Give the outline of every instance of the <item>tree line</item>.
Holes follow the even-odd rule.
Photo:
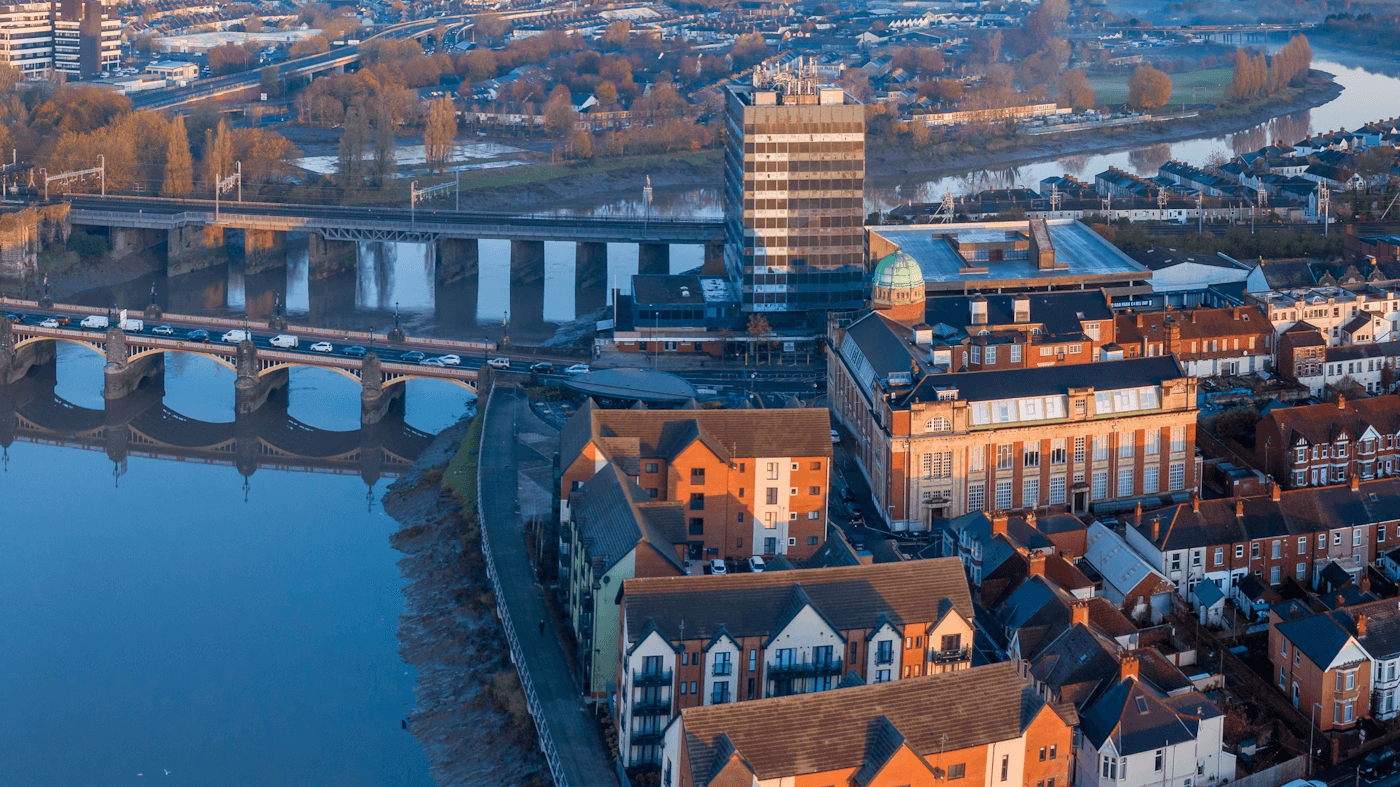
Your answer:
[[[1288,87],[1296,87],[1305,84],[1311,66],[1312,52],[1306,36],[1297,35],[1271,57],[1261,52],[1253,53],[1240,49],[1235,50],[1232,81],[1229,87],[1229,96],[1240,99],[1274,95]]]

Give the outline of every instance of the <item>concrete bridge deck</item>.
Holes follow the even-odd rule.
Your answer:
[[[70,222],[79,225],[146,229],[170,231],[187,226],[211,226],[280,232],[313,230],[329,240],[356,241],[426,241],[438,238],[495,238],[529,242],[562,241],[584,242],[716,244],[724,242],[723,219],[626,218],[456,211],[433,208],[375,208],[246,202],[204,200],[82,195],[70,195]]]

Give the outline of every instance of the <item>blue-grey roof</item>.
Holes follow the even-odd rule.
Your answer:
[[[1209,608],[1224,601],[1225,596],[1214,580],[1207,579],[1196,584],[1193,592],[1197,599],[1204,607]]]
[[[987,240],[994,233],[1000,235],[1009,230],[1027,231],[1027,222],[975,223],[870,227],[870,231],[893,243],[917,261],[931,289],[963,289],[963,284],[984,288],[998,282],[1092,276],[1124,278],[1147,270],[1079,221],[1072,220],[1048,220],[1047,225],[1055,250],[1057,263],[1068,263],[1067,269],[1039,270],[1030,260],[978,261],[988,271],[984,273],[964,273],[964,263],[960,255],[946,242],[937,236],[948,234],[967,240]]]
[[[1119,755],[1125,756],[1184,743],[1195,738],[1200,720],[1175,709],[1146,684],[1132,678],[1119,682],[1080,714],[1080,725],[1083,733],[1096,749],[1102,749],[1110,736]],[[1219,714],[1205,698],[1197,694],[1203,717],[1209,707],[1212,716]]]
[[[1327,614],[1318,615],[1280,622],[1276,627],[1279,632],[1316,665],[1323,668],[1332,663],[1349,640],[1349,634],[1335,623]]]
[[[961,401],[992,401],[1016,397],[1067,395],[1069,388],[1092,388],[1098,390],[1109,390],[1160,385],[1165,381],[1179,379],[1185,376],[1175,359],[1170,356],[1048,367],[1038,367],[992,371],[951,373],[924,376],[914,388],[906,401],[937,401],[939,389],[955,388]]]

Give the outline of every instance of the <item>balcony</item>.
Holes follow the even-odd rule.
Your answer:
[[[788,664],[768,663],[767,668],[767,677],[771,680],[805,677],[815,677],[829,675],[841,675],[843,671],[843,662],[841,658],[835,658],[829,660]]]
[[[712,668],[712,675],[718,677],[724,677],[732,675],[732,664],[728,662],[724,662],[722,663],[715,663]]]
[[[658,700],[651,699],[635,702],[632,706],[632,715],[639,716],[664,715],[669,716],[671,712],[671,702],[668,700]]]
[[[892,665],[894,660],[892,652],[886,653],[877,653],[875,660],[875,664],[878,666],[887,666]]]
[[[651,731],[633,732],[631,736],[630,744],[637,746],[644,746],[661,743],[664,738],[664,731],[659,730]]]
[[[960,649],[939,651],[931,651],[929,655],[929,661],[938,664],[950,663],[964,661],[970,659],[970,648],[965,647]]]
[[[672,682],[673,674],[672,670],[654,670],[634,671],[633,676],[633,683],[638,686],[655,685],[670,685]]]

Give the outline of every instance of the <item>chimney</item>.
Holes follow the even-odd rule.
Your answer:
[[[992,530],[992,534],[1006,536],[1008,528],[1008,514],[1003,510],[998,510],[993,513],[991,518]]]
[[[1338,410],[1345,410],[1345,395],[1341,393],[1337,393],[1337,400]]]
[[[1138,522],[1140,523],[1142,514],[1142,504],[1141,500],[1137,500],[1135,507],[1135,515]]]
[[[1144,328],[1144,318],[1142,313],[1138,312],[1136,315],[1136,327],[1140,329]]]
[[[1196,324],[1197,320],[1196,310],[1194,308],[1190,313],[1190,320],[1192,324]]]
[[[1077,599],[1071,604],[1071,626],[1076,625],[1083,625],[1087,626],[1089,623],[1089,608],[1087,600]]]
[[[1359,475],[1353,473],[1350,477],[1349,487],[1352,492],[1359,492]]]
[[[1151,532],[1152,536],[1152,540],[1154,543],[1158,541],[1160,537],[1160,519],[1154,519],[1152,522],[1152,528]]]
[[[1044,576],[1045,570],[1045,555],[1037,551],[1030,554],[1028,558],[1029,562],[1028,576]]]
[[[1124,655],[1120,663],[1120,680],[1126,680],[1130,678],[1137,680],[1139,676],[1139,662],[1136,657],[1129,655]]]
[[[1369,593],[1371,589],[1371,581],[1369,578],[1369,571],[1362,574],[1358,587],[1362,593]]]
[[[1198,497],[1194,491],[1190,495],[1191,499],[1191,503],[1193,512],[1199,513],[1200,509],[1200,501]]]
[[[1024,518],[1028,525],[1032,527],[1032,528],[1036,527],[1036,515],[1034,510],[1030,510],[1025,514]]]
[[[1234,321],[1239,321],[1241,318],[1241,308],[1237,306],[1232,308],[1232,315]]]
[[[1361,612],[1356,615],[1356,635],[1358,639],[1363,639],[1367,636],[1368,622],[1368,617],[1366,613]]]
[[[1270,483],[1272,501],[1276,502],[1280,501],[1281,494],[1279,484],[1275,481]]]
[[[1244,512],[1243,499],[1236,498],[1235,503],[1235,516],[1238,518],[1243,518]]]

